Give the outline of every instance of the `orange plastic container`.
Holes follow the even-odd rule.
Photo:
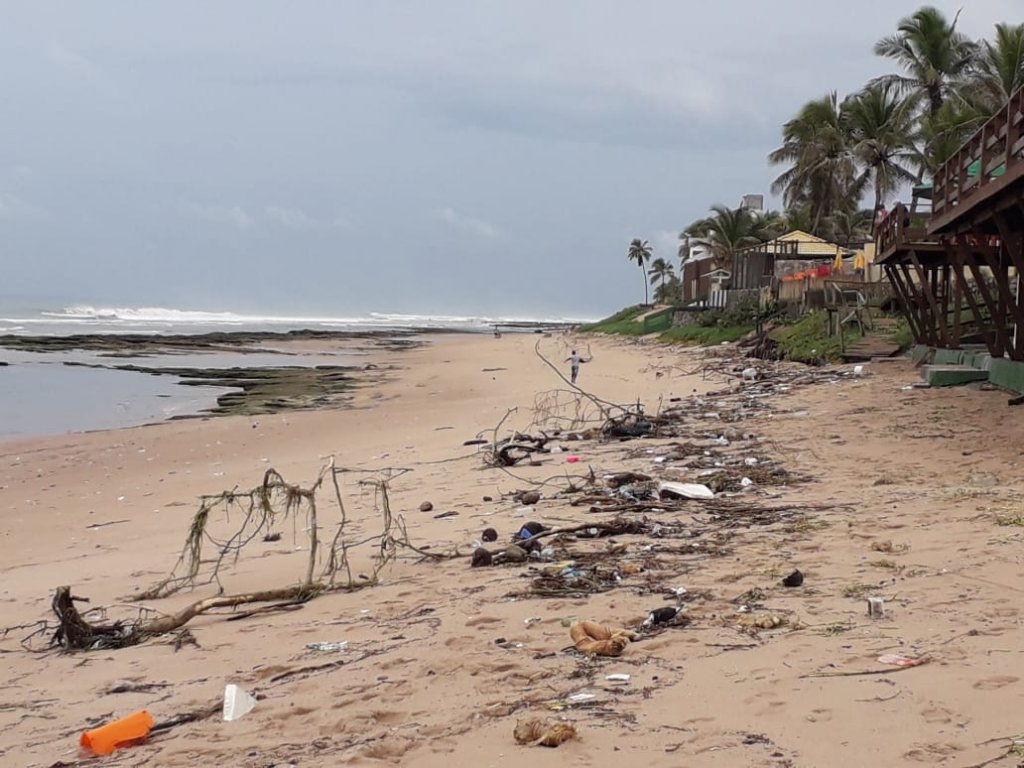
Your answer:
[[[148,711],[142,710],[92,730],[84,732],[80,739],[80,744],[90,749],[99,755],[109,755],[118,748],[131,742],[145,738],[149,733],[154,724],[154,720]]]

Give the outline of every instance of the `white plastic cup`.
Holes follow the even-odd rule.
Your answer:
[[[885,610],[884,599],[880,597],[870,597],[867,599],[868,611],[868,615],[873,618],[883,618],[885,615]]]

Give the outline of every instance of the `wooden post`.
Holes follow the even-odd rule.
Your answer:
[[[922,335],[918,326],[916,317],[912,313],[907,296],[903,291],[894,267],[889,264],[884,264],[883,269],[893,290],[894,295],[907,322],[916,343],[922,343]]]
[[[1000,358],[1004,357],[1008,348],[1005,319],[1000,313],[996,300],[992,295],[982,273],[975,254],[970,251],[966,243],[960,242],[956,247],[960,250],[961,258],[970,270],[978,290],[989,312],[991,326],[993,333],[993,345],[989,352],[994,356]]]
[[[919,279],[921,289],[931,310],[932,324],[936,331],[937,345],[948,347],[949,341],[945,324],[945,318],[940,315],[940,309],[933,288],[935,281],[936,273],[933,269],[931,285],[928,277],[915,252],[911,248],[909,255]]]
[[[945,241],[944,246],[948,256],[955,266],[956,286],[958,301],[960,296],[966,299],[971,311],[973,318],[985,340],[986,348],[993,357],[1001,357],[1003,353],[999,346],[1000,342],[991,323],[991,317],[987,320],[983,317],[982,310],[964,271],[967,266],[966,260],[971,257],[966,251],[966,245],[955,245]]]
[[[901,275],[902,283],[907,294],[916,310],[922,332],[922,341],[929,346],[938,346],[937,333],[931,320],[930,314],[925,306],[924,296],[910,274],[910,270],[907,264],[902,263],[898,265]]]

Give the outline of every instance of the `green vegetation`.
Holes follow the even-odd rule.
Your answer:
[[[1007,514],[997,513],[995,516],[995,521],[997,525],[1005,527],[1017,527],[1024,526],[1024,515],[1018,514]]]
[[[828,636],[837,636],[845,633],[853,629],[855,625],[850,622],[837,622],[825,625],[820,630],[820,634]]]
[[[624,335],[643,335],[643,324],[635,320],[648,309],[642,305],[635,305],[626,308],[608,317],[591,324],[582,325],[577,328],[581,332],[600,333]]]
[[[899,345],[901,349],[905,350],[910,348],[914,342],[913,334],[905,318],[899,318],[890,338],[892,342]]]
[[[852,584],[843,588],[842,595],[847,598],[860,599],[864,597],[869,593],[877,591],[878,587],[870,584]]]
[[[732,342],[741,339],[753,330],[753,326],[748,325],[730,326],[718,326],[706,327],[695,325],[681,328],[673,328],[661,334],[658,339],[667,342],[677,342],[705,346],[712,346],[726,342]]]
[[[841,359],[842,343],[838,336],[828,336],[828,318],[825,312],[815,312],[805,316],[794,324],[780,331],[777,336],[779,351],[784,359],[816,365]],[[848,345],[854,342],[860,336],[854,331],[845,331],[843,342]]]

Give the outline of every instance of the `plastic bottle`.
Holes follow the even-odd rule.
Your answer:
[[[131,742],[145,738],[149,733],[154,724],[154,720],[148,711],[142,710],[92,730],[84,732],[80,739],[81,746],[89,748],[98,755],[109,755],[118,748]]]

